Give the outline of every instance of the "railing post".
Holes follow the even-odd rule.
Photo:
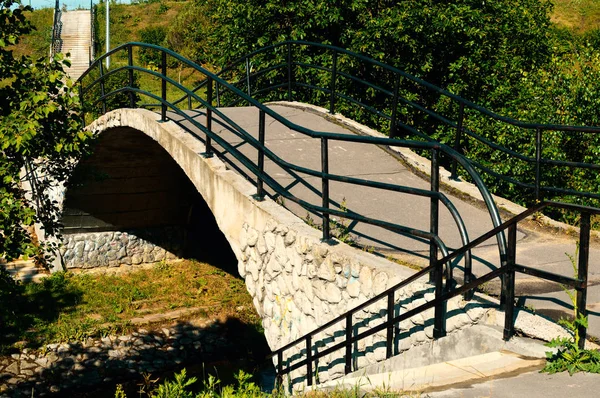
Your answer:
[[[430,233],[437,236],[439,228],[439,199],[437,195],[439,191],[439,152],[437,148],[432,149],[431,163],[430,182],[431,190],[435,195],[432,196],[430,200]],[[437,261],[437,256],[438,248],[434,239],[430,239],[430,265],[434,265]],[[430,273],[430,282],[434,282],[436,279],[435,273],[442,272],[435,267]]]
[[[346,337],[345,356],[345,374],[351,373],[352,369],[352,346],[351,342],[352,336],[352,327],[353,329],[352,321],[352,314],[350,311],[346,316],[345,339]]]
[[[322,206],[325,210],[323,212],[322,217],[322,221],[323,241],[328,241],[330,238],[330,216],[328,212],[330,199],[329,196],[329,180],[326,176],[322,176]],[[323,174],[328,174],[329,170],[328,157],[328,141],[326,137],[321,137],[321,170]]]
[[[503,285],[505,301],[504,307],[505,315],[505,319],[503,336],[504,340],[508,340],[514,335],[514,310],[515,288],[515,275],[516,253],[516,246],[517,228],[516,224],[511,224],[508,228],[508,236],[507,259],[505,267],[505,282]]]
[[[129,87],[133,89],[134,83],[134,73],[133,69],[131,69],[133,65],[133,52],[132,45],[128,45],[128,65],[130,69],[128,71],[129,81]],[[130,101],[130,106],[131,108],[135,108],[135,96],[133,91],[129,91]]]
[[[397,136],[397,107],[398,103],[399,89],[400,75],[397,74],[394,85],[394,89],[392,105],[391,117],[389,138],[393,138]]]
[[[82,82],[80,80],[78,87],[79,101],[81,105],[81,111],[82,127],[84,127],[86,126],[85,117],[85,109],[84,105],[83,96]]]
[[[249,57],[247,57],[245,58],[246,76],[247,92],[248,96],[251,96],[250,74],[250,66]]]
[[[336,91],[337,69],[337,50],[333,49],[332,72],[330,86],[330,114],[334,114],[335,112]]]
[[[535,176],[535,198],[536,202],[541,201],[541,195],[540,191],[541,181],[541,165],[542,143],[542,132],[539,126],[536,130],[536,153]]]
[[[212,131],[212,108],[213,86],[213,82],[212,77],[207,77],[207,97],[206,120],[206,128],[207,130],[205,142],[205,152],[201,155],[205,158],[209,158],[213,156],[212,147],[212,142],[210,134]]]
[[[462,146],[461,144],[462,140],[464,117],[464,103],[461,101],[459,109],[458,121],[455,135],[454,150],[459,153],[463,152],[462,151]],[[454,159],[451,166],[451,174],[450,178],[455,180],[458,179],[457,168],[457,161],[458,160]]]
[[[106,102],[104,97],[105,95],[105,90],[104,77],[103,79],[104,74],[102,62],[98,62],[99,67],[100,85],[101,94],[102,100],[102,113],[105,114],[106,112]]]
[[[283,353],[280,349],[277,354],[277,368],[276,384],[275,386],[277,390],[282,384],[282,380],[283,360]]]
[[[216,97],[217,107],[219,107],[221,106],[220,93],[220,86],[218,82],[216,82],[215,85]]]
[[[394,326],[392,323],[394,316],[394,291],[389,291],[387,298],[387,321],[388,323],[386,341],[386,358],[391,358],[393,354],[394,330]]]
[[[446,302],[438,302],[434,307],[434,319],[433,338],[440,338],[446,336],[446,309],[447,307]],[[435,300],[439,300],[444,292],[443,283],[443,274],[442,269],[444,264],[438,262],[437,255],[437,250],[436,250],[434,283],[435,285]],[[445,265],[450,267],[450,264]]]
[[[260,145],[258,149],[258,166],[259,172],[257,176],[257,193],[253,196],[255,200],[259,201],[263,201],[265,196],[264,191],[263,184],[264,162],[264,156],[265,134],[265,112],[261,109],[259,112],[259,130],[258,134]]]
[[[578,268],[577,277],[580,282],[582,282],[582,287],[576,289],[577,293],[576,301],[577,307],[576,317],[582,316],[586,318],[587,314],[586,304],[587,296],[588,268],[589,258],[590,224],[590,213],[586,212],[582,212],[581,217],[580,231],[579,248]],[[584,349],[587,331],[584,326],[580,325],[578,328],[579,342],[579,348]]]
[[[192,96],[190,95],[189,94],[187,98],[188,106],[188,110],[192,110],[193,109],[192,106]]]
[[[311,337],[309,334],[306,338],[306,345],[307,367],[307,385],[310,386],[312,385],[313,372],[312,363],[312,356]]]
[[[287,93],[288,101],[292,102],[292,58],[291,43],[287,43],[287,66],[288,82]]]
[[[162,51],[161,68],[162,79],[161,82],[161,96],[162,100],[161,109],[161,122],[165,122],[167,119],[166,117],[167,107],[166,103],[167,99],[166,79],[167,73],[167,53],[164,51]]]

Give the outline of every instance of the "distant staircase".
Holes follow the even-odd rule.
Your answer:
[[[67,73],[72,80],[77,80],[89,66],[90,62],[92,47],[91,22],[91,10],[75,10],[61,13],[61,19],[62,27],[60,32],[61,52],[65,54],[70,53],[71,67],[66,69]]]

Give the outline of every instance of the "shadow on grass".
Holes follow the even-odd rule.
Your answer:
[[[81,290],[69,282],[64,273],[57,273],[37,284],[33,283],[25,285],[15,281],[4,269],[0,267],[0,355],[8,354],[17,350],[16,345],[27,347],[39,347],[45,339],[43,330],[35,329],[41,324],[49,324],[57,320],[61,314],[67,314],[75,310],[83,294]]]
[[[88,397],[115,397],[116,384],[123,384],[127,396],[138,396],[140,389],[149,391],[181,369],[186,367],[188,376],[196,376],[199,381],[193,385],[193,390],[199,391],[210,373],[225,385],[234,383],[233,375],[240,369],[255,375],[265,363],[265,358],[270,351],[263,334],[255,327],[230,316],[223,321],[211,320],[182,322],[170,327],[152,331],[139,330],[131,336],[92,339],[60,346],[47,352],[43,357],[49,360],[47,366],[34,368],[31,376],[16,386],[12,385],[3,393],[9,396],[31,396],[32,390],[36,397],[43,393],[53,396]],[[7,374],[0,374],[0,385],[8,382]],[[38,363],[45,361],[37,359]]]

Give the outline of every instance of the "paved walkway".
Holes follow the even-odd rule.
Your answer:
[[[429,199],[372,188],[333,182],[329,185],[332,200],[339,204],[344,203],[349,210],[425,231],[429,230]],[[429,189],[429,182],[417,176],[389,153],[375,146],[337,141],[330,141],[329,146],[330,173],[425,189]],[[543,228],[533,229],[522,226],[518,232],[517,262],[571,277],[574,271],[566,253],[575,254],[576,239],[569,236],[559,236],[545,232]],[[268,116],[266,122],[266,146],[285,161],[314,170],[320,170],[320,141],[290,130]],[[353,229],[358,245],[422,265],[427,264],[429,249],[427,244],[369,225],[358,224]],[[518,292],[525,298],[521,302],[543,313],[547,303],[552,304],[554,309],[548,313],[558,317],[569,314],[572,307],[566,294],[558,287],[524,275],[518,275]],[[492,229],[492,223],[488,212],[482,206],[446,193],[461,214],[471,240]],[[288,106],[272,105],[271,109],[295,123],[316,131],[351,133],[349,129],[312,112]],[[312,192],[288,172],[267,159],[264,170],[281,184],[289,187],[289,192],[301,199],[317,205],[321,203],[320,194]],[[481,248],[474,251],[474,273],[479,276],[499,265],[499,255],[495,239],[491,239]],[[221,108],[221,111],[249,133],[258,136],[258,111],[253,108]],[[447,210],[441,205],[440,236],[449,247],[460,247],[456,225]],[[212,129],[255,162],[258,151],[215,121]],[[589,295],[591,334],[600,337],[600,286],[590,288]],[[590,249],[589,279],[597,283],[600,279],[600,248],[595,246]],[[291,201],[282,201],[285,206],[302,218],[307,218],[308,212]],[[321,181],[317,178],[297,173],[320,193]],[[181,117],[173,116],[175,121],[198,134],[195,128]],[[201,111],[191,111],[197,121],[204,124],[205,118]],[[248,171],[225,152],[223,156],[238,165],[242,171]],[[552,301],[545,298],[548,292],[559,290]],[[456,277],[461,278],[462,261],[457,268]],[[491,282],[486,288],[497,292],[498,288]]]
[[[62,27],[60,36],[62,43],[61,52],[65,54],[70,53],[71,67],[67,68],[66,72],[72,80],[77,80],[81,75],[89,66],[92,48],[91,37],[91,19],[90,10],[75,10],[61,13],[61,17]]]

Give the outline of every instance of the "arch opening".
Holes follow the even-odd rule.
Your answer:
[[[138,130],[127,127],[118,127],[101,132],[92,155],[79,163],[66,188],[62,217],[64,244],[60,254],[66,268],[90,268],[145,264],[178,258],[191,258],[211,263],[237,276],[237,260],[228,242],[220,230],[210,209],[200,194],[173,158],[154,140]]]

